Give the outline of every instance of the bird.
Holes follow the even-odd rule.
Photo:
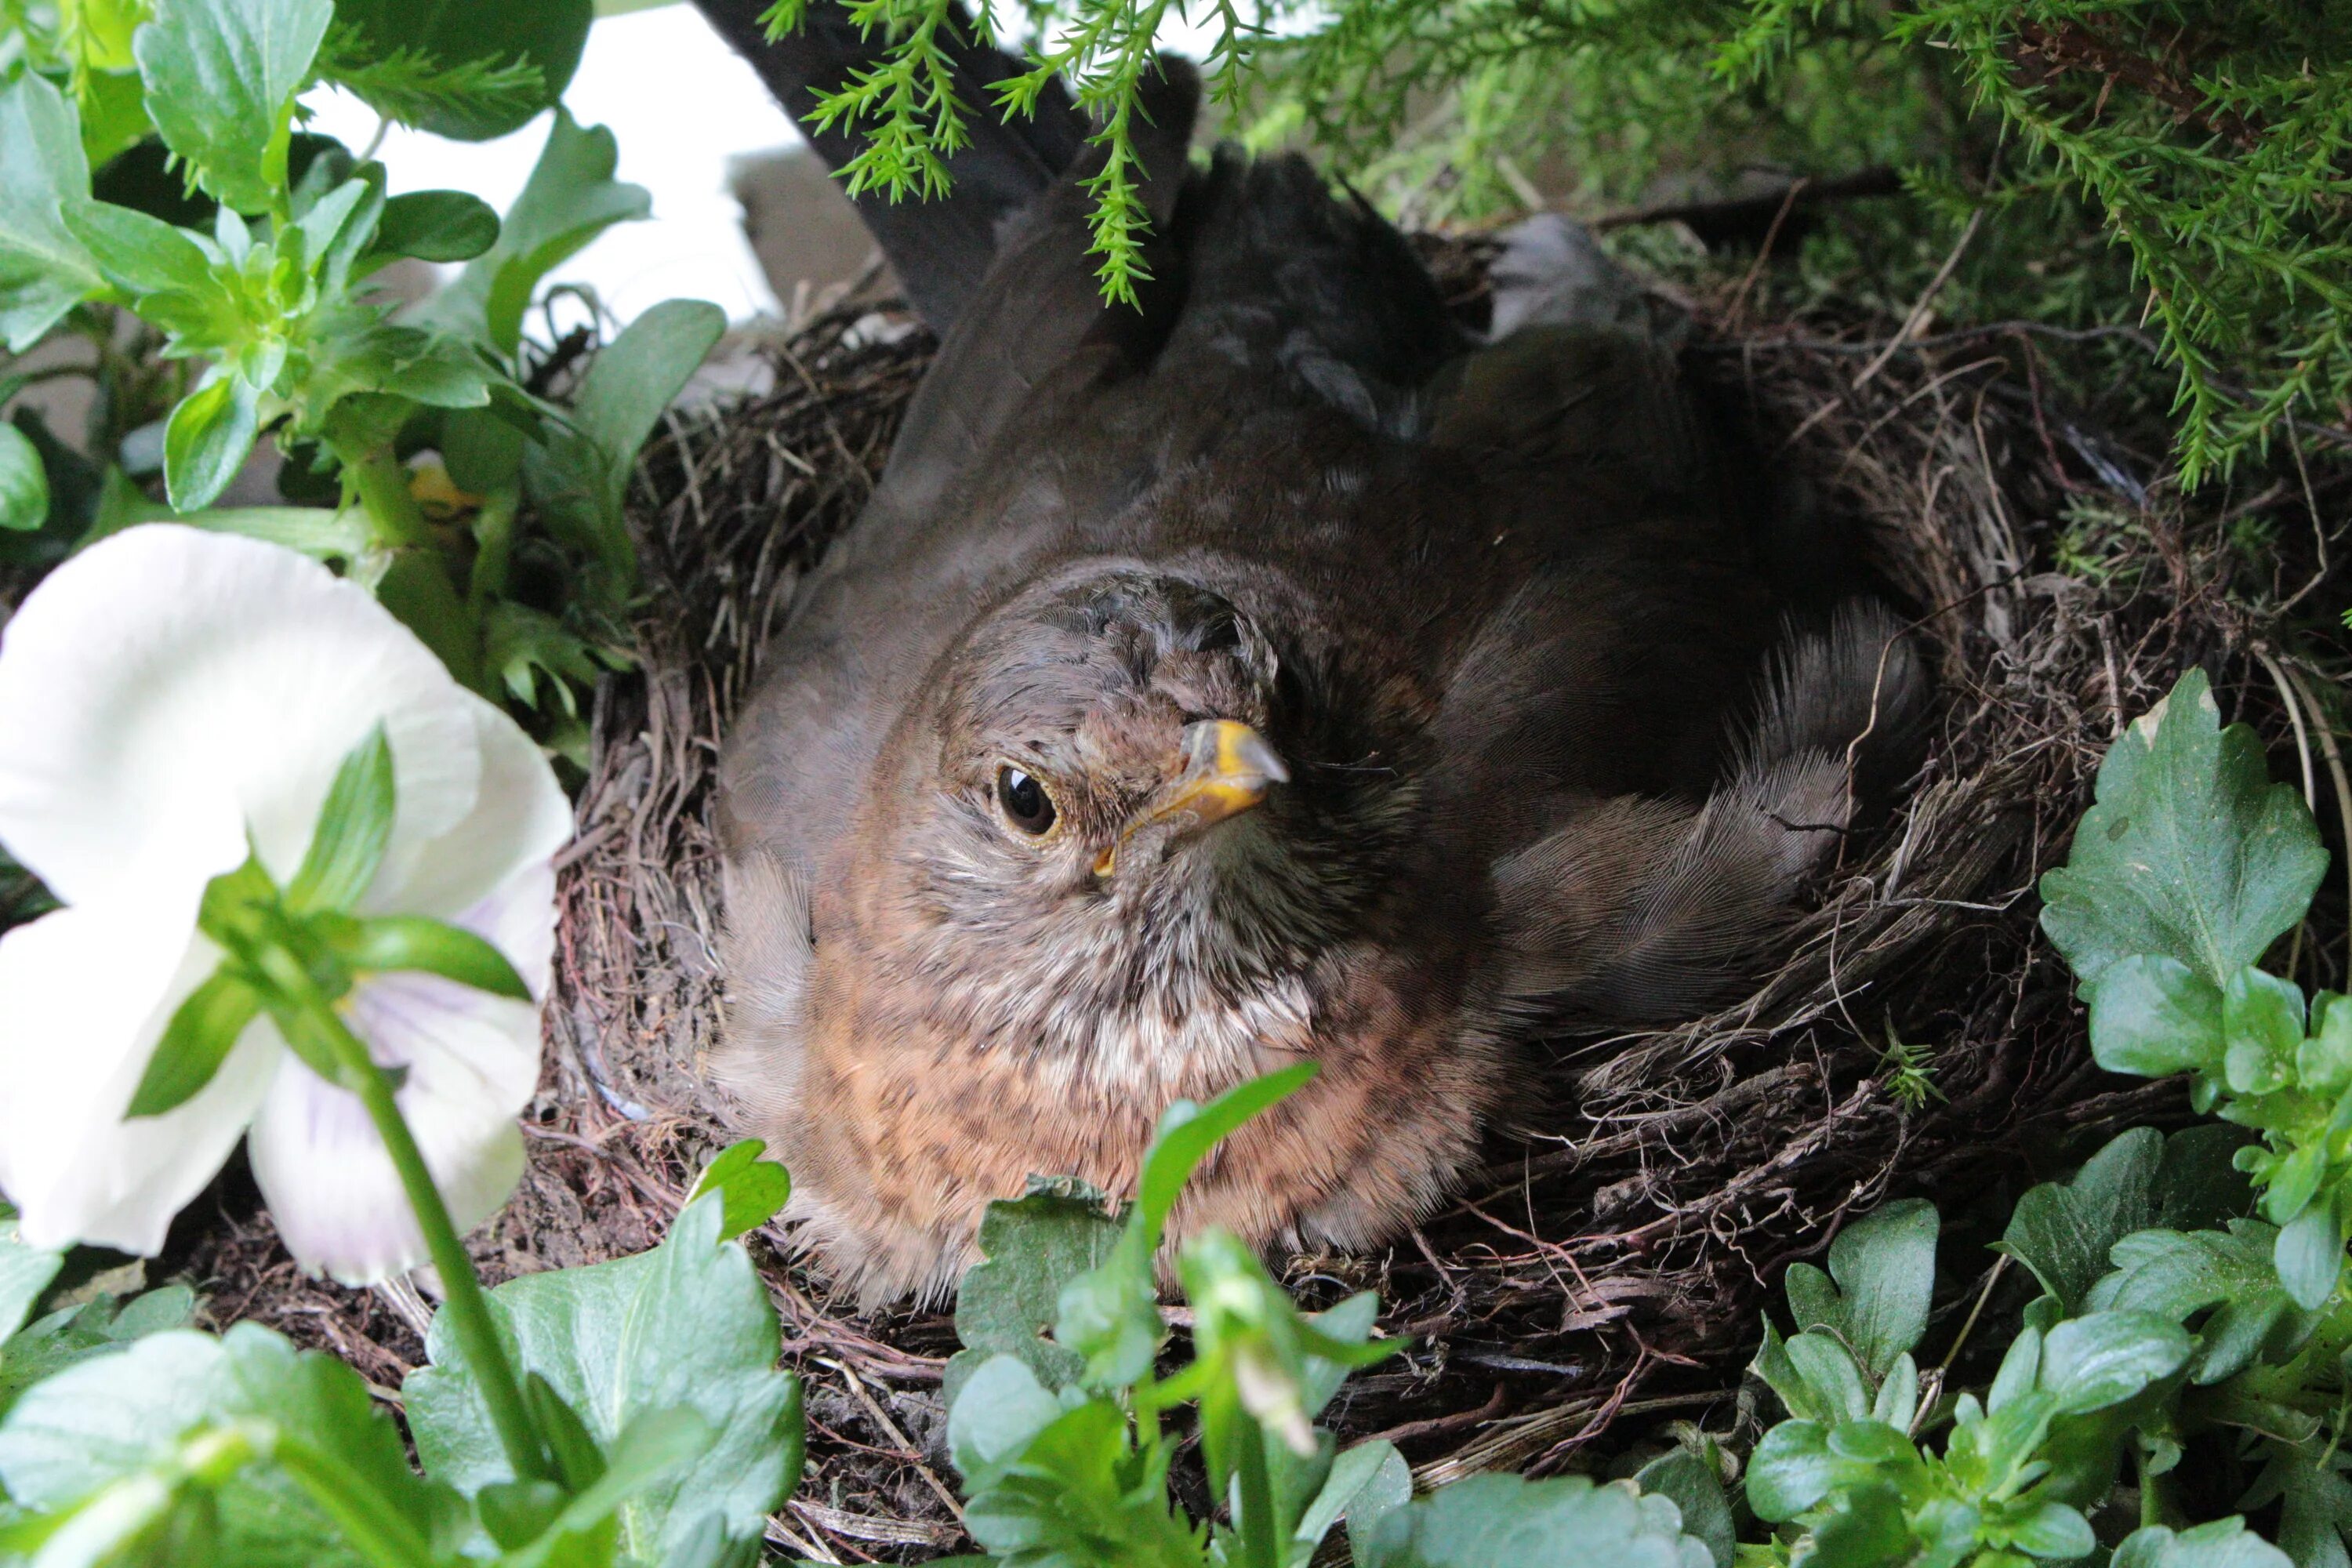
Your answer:
[[[1763,961],[1866,801],[1856,773],[1900,775],[1926,696],[1922,658],[1885,603],[1803,588],[1853,578],[1832,549],[1787,573],[1639,284],[1565,219],[1522,225],[1496,263],[1492,329],[1461,326],[1406,239],[1299,155],[1191,154],[1198,73],[1164,58],[1136,118],[1149,275],[1134,305],[1105,300],[1087,247],[1096,151],[1074,144],[1057,168],[1025,142],[998,149],[1033,189],[1017,204],[989,180],[930,247],[917,206],[877,225],[894,268],[942,337],[866,508],[805,577],[724,745],[715,813],[723,861],[725,1035],[714,1068],[740,1124],[793,1172],[788,1221],[821,1268],[867,1306],[951,1297],[987,1205],[1046,1174],[1126,1194],[1165,1110],[1304,1060],[1313,1079],[1227,1138],[1187,1187],[1171,1237],[1221,1226],[1257,1247],[1370,1249],[1391,1241],[1458,1187],[1491,1131],[1535,1095],[1546,1031],[1675,1022],[1727,1000]],[[816,50],[761,68],[789,106],[834,59]]]

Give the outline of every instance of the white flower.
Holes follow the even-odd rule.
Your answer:
[[[174,1009],[219,964],[223,951],[196,929],[206,883],[255,856],[282,887],[299,865],[341,762],[381,723],[391,747],[397,812],[379,872],[353,913],[425,915],[475,931],[503,952],[536,998],[545,994],[553,942],[553,854],[571,832],[570,808],[536,745],[500,710],[455,683],[436,657],[361,588],[282,547],[173,525],[150,525],[112,536],[53,571],[0,632],[0,842],[67,906],[0,938],[0,1183],[32,1245],[92,1242],[152,1256],[176,1212],[205,1186],[247,1129],[252,1169],[293,1256],[352,1284],[378,1279],[421,1260],[425,1248],[386,1153],[356,1096],[324,1080],[289,1051],[266,1013],[247,1026],[208,1085],[164,1115],[125,1121],[125,1112]],[[494,1212],[518,1181],[524,1157],[515,1118],[536,1089],[540,1053],[538,1008],[422,973],[362,975],[340,1007],[377,1063],[406,1069],[396,1097],[460,1228]]]

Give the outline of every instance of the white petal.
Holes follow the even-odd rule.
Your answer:
[[[201,880],[173,895],[162,889],[141,900],[60,909],[0,939],[0,1184],[21,1212],[24,1239],[40,1247],[87,1241],[150,1256],[161,1248],[171,1219],[215,1175],[263,1096],[282,1048],[261,1024],[250,1027],[205,1089],[166,1115],[125,1122],[122,1117],[173,1008],[218,966],[219,949],[193,931]]]
[[[537,1005],[503,999],[426,974],[368,976],[347,997],[344,1016],[380,1064],[408,1068],[396,1100],[461,1233],[489,1216],[511,1192],[522,1171],[523,1151],[515,1119],[534,1094],[540,1074],[541,1028]],[[350,1284],[366,1284],[423,1261],[426,1252],[395,1173],[358,1099],[289,1060],[255,1122],[249,1144],[254,1171],[289,1250],[300,1261]],[[523,871],[458,921],[499,945],[537,993],[545,985],[552,948],[552,873],[543,862]]]
[[[382,720],[394,749],[399,810],[384,878],[403,878],[424,843],[446,834],[473,808],[480,766],[475,704],[426,647],[363,590],[281,546],[161,523],[107,538],[50,573],[0,633],[0,841],[68,903],[85,903],[148,886],[158,858],[224,871],[243,861],[248,829],[266,866],[282,881],[299,866],[329,784],[342,757]]]
[[[399,884],[380,876],[367,911],[425,914],[449,921],[466,914],[525,868],[545,864],[572,835],[572,808],[540,747],[503,710],[476,696],[471,699],[482,769],[474,809],[453,827],[423,847],[414,866]],[[538,940],[518,932],[527,947],[508,949],[512,957]],[[549,884],[549,931],[552,931],[551,878]],[[509,946],[503,935],[485,932],[502,946]],[[528,906],[518,905],[511,915],[528,915]]]

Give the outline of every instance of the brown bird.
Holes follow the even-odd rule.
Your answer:
[[[1753,519],[1727,479],[1639,291],[1579,230],[1553,221],[1522,231],[1498,268],[1495,332],[1474,342],[1398,234],[1297,158],[1186,160],[1197,81],[1173,64],[1150,100],[1145,194],[1155,226],[1141,309],[1104,303],[1091,271],[1081,159],[1015,218],[978,284],[928,276],[940,261],[901,243],[893,263],[955,312],[868,510],[809,577],[726,750],[721,791],[730,997],[724,1078],[797,1184],[792,1210],[829,1266],[871,1300],[952,1290],[985,1204],[1050,1173],[1124,1190],[1163,1110],[1305,1058],[1321,1067],[1309,1086],[1234,1136],[1192,1184],[1175,1229],[1222,1224],[1256,1245],[1378,1245],[1443,1199],[1530,1072],[1524,1042],[1550,1025],[1672,1020],[1720,1000],[1759,958],[1854,809],[1850,743],[1883,768],[1900,754],[1921,674],[1885,612],[1852,601],[1793,632]]]

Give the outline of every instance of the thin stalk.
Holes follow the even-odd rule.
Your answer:
[[[468,599],[478,612],[505,593],[512,553],[514,528],[520,500],[518,488],[509,483],[485,495],[473,523],[478,546],[468,586]]]
[[[402,1113],[391,1084],[334,1009],[314,992],[304,1003],[345,1069],[346,1085],[356,1090],[383,1142],[412,1207],[444,1289],[443,1310],[450,1316],[463,1355],[471,1369],[513,1472],[519,1479],[556,1479],[526,1413],[517,1380],[489,1314],[487,1300],[449,1214]]]
[[[422,512],[409,489],[408,473],[386,446],[356,452],[339,449],[336,453],[382,543],[390,547],[431,546],[434,542]]]
[[[1239,1467],[1241,1517],[1239,1521],[1244,1562],[1252,1568],[1281,1568],[1281,1545],[1275,1533],[1273,1493],[1265,1453],[1265,1433],[1255,1420],[1247,1420]]]

